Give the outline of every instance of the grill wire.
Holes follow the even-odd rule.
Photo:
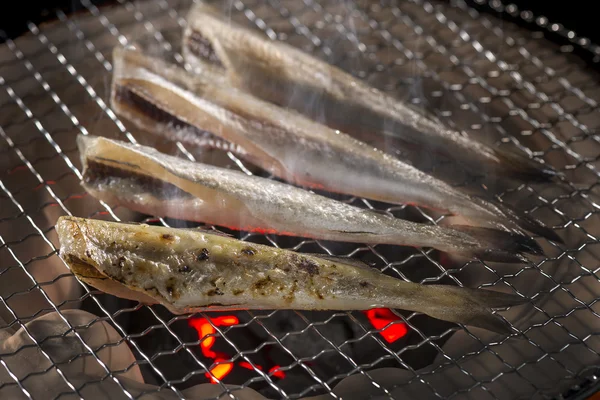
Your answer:
[[[408,347],[392,347],[356,312],[320,314],[289,312],[302,328],[280,335],[269,327],[269,321],[284,312],[240,313],[240,324],[229,327],[214,326],[218,340],[227,342],[232,361],[245,361],[254,366],[253,377],[232,387],[226,379],[199,394],[208,398],[243,397],[241,389],[263,382],[270,397],[302,398],[307,396],[342,397],[335,386],[351,375],[360,377],[356,390],[365,390],[363,398],[398,398],[417,393],[419,398],[555,398],[576,385],[594,381],[600,360],[596,303],[600,290],[598,275],[597,202],[599,140],[597,106],[600,90],[596,73],[572,54],[573,47],[550,44],[541,32],[532,33],[480,13],[463,2],[435,3],[419,0],[405,2],[250,0],[235,0],[222,6],[235,20],[266,33],[270,38],[286,41],[343,68],[381,88],[432,110],[442,121],[487,140],[543,160],[568,176],[563,186],[516,184],[502,189],[498,197],[521,208],[554,227],[567,243],[561,245],[540,241],[549,257],[513,267],[470,261],[448,271],[429,249],[393,252],[383,246],[352,246],[247,234],[241,238],[302,251],[315,251],[366,258],[376,262],[378,267],[404,279],[422,282],[453,282],[459,285],[500,288],[531,298],[529,306],[501,313],[519,332],[520,341],[456,326],[434,334],[424,333],[418,314],[399,313],[415,338]],[[54,373],[59,390],[50,398],[83,398],[90,388],[110,383],[118,386],[124,398],[137,398],[142,393],[160,390],[178,398],[190,397],[185,383],[215,367],[192,351],[200,343],[179,336],[175,327],[191,316],[172,316],[153,306],[115,307],[115,300],[76,281],[58,258],[54,224],[59,215],[69,214],[97,218],[130,219],[129,211],[97,202],[80,188],[81,169],[74,140],[77,133],[93,134],[144,143],[145,137],[111,112],[108,102],[112,48],[144,34],[182,61],[168,32],[180,31],[191,2],[175,0],[119,1],[118,7],[98,7],[88,0],[81,0],[82,10],[72,17],[56,11],[57,22],[39,26],[30,23],[28,36],[6,42],[0,60],[0,179],[0,298],[8,331],[20,330],[26,346],[0,345],[0,391],[10,389],[34,399],[33,381]],[[280,370],[303,369],[311,381],[299,391],[256,367],[252,357],[268,345],[281,349],[292,361]],[[598,56],[598,47],[564,28],[494,0],[489,5],[567,37],[574,44]],[[234,331],[249,326],[262,330],[268,339],[257,348],[240,349]],[[30,323],[48,312],[65,325],[59,333],[39,339]],[[135,353],[136,361],[114,370],[100,353],[126,345]],[[354,338],[338,343],[329,339],[324,329],[335,319],[345,319],[357,333]],[[156,378],[154,389],[133,389],[114,378],[128,377],[139,366]],[[56,361],[50,343],[67,336],[82,349],[73,359]],[[120,337],[103,344],[91,344],[85,330],[109,323]],[[293,336],[316,341],[322,350],[310,356],[299,356],[286,346]],[[174,362],[187,353],[195,365],[187,374],[171,379],[168,364],[160,359],[171,355]],[[175,346],[149,352],[140,342],[158,330],[165,330]],[[352,347],[368,342],[377,345],[383,356],[364,364],[354,359]],[[341,372],[327,377],[314,365],[334,353],[347,363]],[[434,364],[415,370],[404,358],[427,347],[436,354]],[[83,358],[95,368],[97,379],[83,381],[66,372]],[[421,209],[386,205],[383,210],[394,215],[415,214],[422,220],[440,223]],[[83,322],[72,318],[71,311],[83,302],[94,304],[96,317]],[[12,362],[30,351],[38,352],[43,365],[23,370]],[[119,318],[142,313],[148,320],[144,331],[130,330]],[[230,154],[218,159],[250,173],[242,161]],[[381,207],[366,200],[345,197],[348,202],[367,207]],[[175,152],[194,159],[193,152],[178,145]],[[64,299],[55,295],[70,291]],[[399,369],[379,370],[384,365]]]

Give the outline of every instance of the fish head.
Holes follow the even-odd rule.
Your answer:
[[[61,240],[61,245],[59,256],[65,263],[72,273],[81,281],[101,291],[118,297],[140,302],[144,304],[154,304],[159,303],[154,299],[139,291],[133,290],[129,288],[121,283],[110,278],[104,274],[92,257],[90,257],[84,233],[82,231],[85,227],[85,221],[79,218],[65,217],[60,217],[55,227]]]

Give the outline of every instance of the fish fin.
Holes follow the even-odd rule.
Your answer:
[[[334,256],[325,254],[315,253],[305,253],[305,254],[337,263],[345,264],[353,266],[358,268],[362,268],[372,270],[373,267],[361,260],[346,256]]]
[[[525,304],[530,300],[517,295],[482,289],[475,289],[445,285],[427,285],[428,289],[433,289],[429,297],[432,302],[437,303],[428,314],[433,317],[470,326],[481,328],[501,334],[508,334],[515,333],[515,329],[508,323],[493,313],[492,310]]]
[[[481,243],[481,247],[470,252],[466,255],[489,261],[511,263],[518,263],[527,261],[523,254],[540,255],[544,255],[544,251],[540,246],[533,238],[519,233],[490,228],[461,225],[450,225],[451,228],[470,235]]]

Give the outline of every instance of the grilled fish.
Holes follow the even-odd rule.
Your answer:
[[[519,262],[523,260],[522,252],[541,254],[541,249],[533,239],[518,234],[485,228],[455,226],[451,228],[415,223],[357,207],[274,180],[245,174],[241,172],[189,161],[161,153],[152,148],[99,137],[79,135],[77,141],[83,168],[83,188],[97,199],[119,204],[136,211],[156,216],[197,221],[244,231],[308,237],[318,239],[360,243],[402,245],[417,247],[432,247],[446,252],[493,261],[508,262]]]
[[[554,240],[561,240],[556,234],[540,222],[525,215],[518,215],[508,207],[468,195],[409,165],[343,133],[314,122],[299,114],[260,100],[247,93],[227,85],[220,75],[207,70],[202,75],[191,74],[158,58],[149,56],[138,49],[116,47],[113,54],[114,66],[111,101],[112,108],[119,114],[144,129],[193,144],[198,136],[203,138],[207,132],[238,146],[242,157],[279,178],[293,184],[390,203],[418,205],[434,210],[461,216],[467,219],[471,225],[514,230],[525,229]]]
[[[284,107],[290,108],[352,135],[362,141],[378,145],[382,148],[410,149],[410,153],[433,151],[463,166],[467,170],[480,176],[482,170],[498,179],[508,177],[531,181],[549,181],[558,173],[547,166],[511,152],[487,146],[446,127],[437,119],[373,87],[340,69],[282,42],[269,39],[218,15],[212,7],[200,2],[189,11],[183,41],[183,53],[187,63],[199,69],[220,69],[227,74],[230,83],[258,97]]]
[[[265,309],[332,310],[362,310],[381,307],[421,312],[438,319],[482,328],[501,333],[511,333],[509,326],[489,311],[493,308],[502,308],[521,304],[526,301],[520,296],[485,290],[442,285],[425,285],[400,281],[355,260],[300,253],[242,241],[233,238],[192,229],[179,229],[69,217],[61,217],[55,226],[60,242],[60,256],[81,280],[107,293],[152,304],[161,304],[175,314],[214,310]]]

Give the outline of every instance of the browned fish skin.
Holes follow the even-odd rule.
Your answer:
[[[401,281],[351,259],[345,260],[325,256],[309,255],[247,242],[191,229],[177,229],[137,224],[130,224],[62,216],[57,223],[56,228],[60,243],[60,256],[82,280],[99,285],[108,293],[124,296],[145,302],[162,304],[175,314],[209,310],[258,309],[346,310],[363,310],[379,307],[396,308],[423,313],[442,320],[474,326],[501,333],[512,333],[511,328],[489,310],[513,306],[526,302],[522,297],[498,292],[441,285],[423,285]]]
[[[540,254],[541,250],[535,241],[527,237],[496,230],[476,227],[461,227],[451,228],[410,222],[346,204],[284,183],[167,155],[148,147],[100,137],[79,135],[77,141],[83,168],[83,186],[92,196],[110,203],[115,203],[145,214],[196,221],[252,232],[266,232],[328,240],[360,243],[402,245],[417,247],[432,247],[449,253],[501,262],[523,262],[522,253]]]
[[[118,114],[127,118],[141,127],[163,135],[174,135],[174,139],[193,142],[194,129],[174,130],[157,120],[169,114],[197,130],[210,132],[237,146],[245,159],[284,180],[302,186],[321,189],[389,203],[411,204],[463,216],[473,225],[513,230],[526,229],[553,239],[557,235],[538,221],[515,213],[504,206],[470,196],[415,168],[343,133],[314,122],[297,113],[280,108],[229,86],[221,74],[209,68],[200,75],[191,74],[175,66],[144,54],[139,49],[116,48],[113,55],[114,63],[112,107]],[[151,105],[142,107],[114,96],[114,94],[126,89]],[[146,112],[150,107],[160,110],[150,114]]]

